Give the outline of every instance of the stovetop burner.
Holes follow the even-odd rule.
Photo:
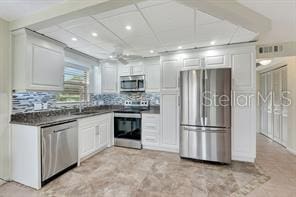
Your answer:
[[[147,101],[125,101],[124,108],[120,109],[114,112],[121,113],[140,113],[140,112],[149,110],[149,102]]]
[[[114,111],[117,113],[141,113],[139,112],[150,110],[147,108],[143,109],[145,108],[137,108],[139,109],[135,108],[131,109],[132,108],[124,108],[122,109]]]

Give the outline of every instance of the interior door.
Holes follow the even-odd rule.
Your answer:
[[[286,66],[282,68],[281,67],[281,71],[282,81],[281,79],[282,84],[281,89],[282,87],[281,100],[282,110],[282,114],[281,119],[282,117],[281,124],[282,122],[281,127],[282,132],[281,134],[282,138],[281,141],[284,146],[288,145],[287,144],[288,136],[287,136],[288,112],[288,107],[289,103],[287,99],[285,98],[288,98],[287,89],[287,68]]]
[[[261,123],[260,129],[261,133],[262,133],[267,136],[268,134],[268,106],[266,101],[265,100],[266,96],[268,96],[267,91],[267,75],[268,74],[264,73],[260,75],[260,92],[261,96],[260,101],[260,125]]]
[[[272,89],[272,73],[270,72],[268,73],[267,74],[267,81],[266,79],[267,85],[267,117],[267,122],[268,126],[267,128],[268,132],[268,136],[271,138],[273,138],[273,109],[272,102],[273,104]]]
[[[204,70],[204,87],[203,98],[204,116],[204,126],[213,127],[224,127],[231,128],[231,69],[226,68],[224,69],[210,69]]]
[[[281,70],[277,69],[272,72],[273,76],[272,84],[273,84],[273,125],[273,139],[278,142],[280,143],[281,141],[281,132],[282,134],[281,127],[281,86]]]
[[[184,125],[201,126],[203,125],[202,114],[203,114],[202,107],[202,90],[204,81],[203,80],[203,70],[192,70],[190,71],[182,71],[181,74],[180,78],[181,82],[181,115],[182,113],[181,120],[181,124]]]

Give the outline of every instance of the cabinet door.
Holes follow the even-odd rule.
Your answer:
[[[233,82],[232,86],[234,90],[244,90],[251,91],[256,89],[255,79],[256,73],[256,64],[255,60],[254,53],[249,50],[243,50],[232,54],[232,74]]]
[[[180,68],[179,63],[179,59],[173,59],[169,60],[163,60],[162,63],[161,77],[162,75],[161,88],[163,90],[170,90],[177,91],[179,88],[179,84],[178,86],[179,80],[179,72]]]
[[[105,120],[100,121],[98,126],[97,127],[98,132],[97,132],[99,135],[99,141],[98,139],[96,143],[97,147],[97,148],[101,148],[102,147],[107,146],[108,142],[107,133],[109,133],[108,130],[109,126],[107,125],[110,124],[108,120],[107,119],[103,119]]]
[[[120,66],[119,67],[119,76],[127,76],[131,75],[131,67],[128,65],[122,65]]]
[[[145,149],[146,144],[148,146],[155,146],[159,145],[160,139],[159,141],[160,136],[159,121],[160,117],[159,114],[143,114],[142,117],[142,143]]]
[[[179,145],[179,128],[178,101],[178,95],[176,94],[162,94],[161,97],[161,105],[162,133],[162,137],[161,142],[163,147],[164,146],[175,151],[178,151]]]
[[[95,149],[95,138],[94,138],[96,131],[96,127],[94,126],[86,128],[80,129],[79,130],[79,158],[85,157],[86,156],[92,153]]]
[[[146,87],[146,92],[159,92],[160,90],[160,65],[148,65],[145,67]]]
[[[29,86],[30,89],[45,90],[63,90],[63,86],[64,64],[64,54],[60,49],[60,51],[45,47],[36,45],[37,44],[32,44],[31,68],[32,70],[29,79],[31,79]]]
[[[143,65],[135,65],[137,66],[132,66],[132,75],[143,75],[144,73],[144,69]]]
[[[208,68],[220,68],[231,67],[230,63],[229,62],[229,56],[224,54],[218,54],[220,55],[206,56],[205,59],[205,66]]]
[[[236,92],[234,99],[234,104],[232,108],[232,159],[241,161],[254,162],[256,155],[256,102],[255,98],[256,92]]]
[[[112,65],[108,64],[109,65],[103,65],[102,68],[102,92],[105,93],[116,93],[117,91],[117,72],[116,65]]]

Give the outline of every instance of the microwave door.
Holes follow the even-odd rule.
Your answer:
[[[121,83],[121,89],[124,90],[133,90],[137,89],[137,80],[122,80]]]

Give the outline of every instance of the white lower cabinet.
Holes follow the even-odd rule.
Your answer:
[[[160,114],[142,114],[142,143],[144,149],[148,149],[164,151],[173,152],[179,152],[179,131],[178,100],[178,96],[175,94],[166,94],[161,96],[161,109]]]
[[[111,131],[112,125],[111,127],[112,119],[112,113],[91,117],[78,120],[79,144],[79,162],[80,162],[97,152],[105,148],[111,144],[110,139],[111,141]]]
[[[158,146],[159,148],[160,142],[160,115],[158,114],[142,114],[142,142],[143,148],[153,149],[157,149]]]

